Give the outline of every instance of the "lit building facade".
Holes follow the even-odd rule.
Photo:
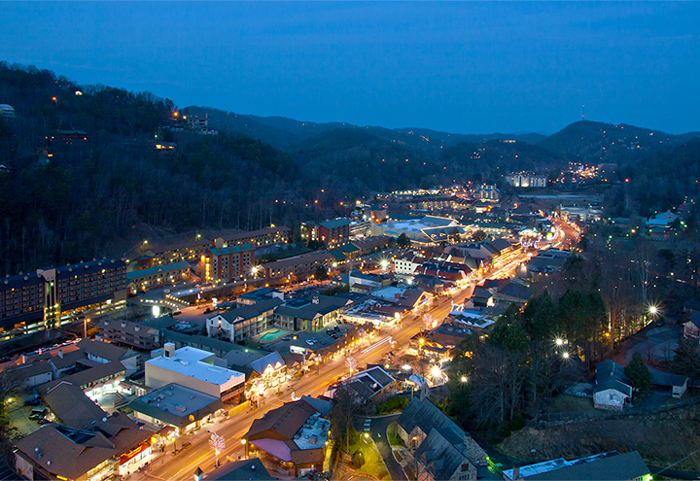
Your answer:
[[[206,281],[213,281],[230,282],[244,280],[250,277],[254,277],[252,270],[255,259],[255,250],[251,244],[245,244],[243,245],[230,245],[226,247],[213,247],[204,252],[202,259],[204,263],[204,270]]]
[[[28,334],[75,321],[78,313],[86,309],[94,310],[98,313],[124,307],[126,300],[126,265],[122,260],[104,259],[57,268],[40,269],[31,274],[7,277],[0,282],[0,340],[5,340],[19,334]]]

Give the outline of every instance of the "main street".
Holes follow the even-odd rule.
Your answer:
[[[267,396],[258,408],[248,410],[220,423],[208,425],[192,437],[178,440],[178,446],[187,441],[192,443],[191,447],[175,455],[169,454],[164,456],[152,463],[146,475],[147,478],[174,480],[192,479],[196,469],[200,468],[206,473],[215,469],[215,457],[208,444],[209,432],[214,432],[225,437],[227,447],[219,456],[220,461],[228,456],[235,460],[243,456],[243,446],[240,442],[254,420],[263,416],[266,412],[279,407],[284,403],[292,400],[292,392],[299,398],[303,395],[316,396],[324,393],[332,383],[348,372],[344,356],[335,359],[321,365],[319,370],[312,368],[300,379],[291,382],[289,390],[278,396]],[[428,314],[436,321],[441,322],[452,309],[453,304],[461,304],[472,295],[474,288],[483,278],[476,278],[473,283],[451,295],[438,297],[431,306],[407,316],[396,326],[378,331],[371,340],[351,354],[357,361],[357,366],[383,362],[389,352],[402,350],[407,346],[411,338],[425,328],[424,316]],[[487,277],[504,277],[511,274],[518,264],[527,260],[528,254],[522,253],[512,258],[508,258],[508,262],[489,273]],[[395,342],[394,346],[385,340],[390,336]]]

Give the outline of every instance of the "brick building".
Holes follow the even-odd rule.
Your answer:
[[[350,221],[346,219],[334,219],[316,224],[312,226],[310,236],[312,240],[320,241],[328,247],[335,247],[348,243],[350,238]]]
[[[251,270],[254,264],[255,258],[255,248],[250,244],[245,244],[241,245],[230,245],[226,247],[212,247],[205,251],[203,255],[204,267],[204,274],[207,281],[216,281],[229,282],[243,280],[254,276]]]

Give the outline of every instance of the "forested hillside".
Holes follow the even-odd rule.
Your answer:
[[[556,174],[571,161],[592,163],[611,162],[619,164],[606,200],[616,214],[664,209],[697,192],[699,140],[624,125],[578,122],[543,140],[539,134],[509,135],[461,135],[421,129],[393,129],[353,126],[342,123],[317,124],[278,117],[254,117],[201,108],[180,110],[170,99],[103,86],[83,86],[49,71],[0,63],[0,101],[15,108],[15,118],[0,118],[0,163],[7,167],[0,175],[0,275],[106,255],[118,256],[146,237],[209,228],[255,229],[274,223],[295,227],[300,221],[348,214],[348,202],[372,192],[445,185],[469,180],[502,184],[510,171],[528,170]],[[200,135],[183,120],[184,113],[209,115],[210,128],[219,129],[218,135]]]
[[[157,232],[178,232],[205,227],[229,227],[256,228],[270,223],[270,218],[283,217],[294,211],[275,211],[275,196],[285,195],[293,202],[301,188],[299,168],[289,156],[259,141],[235,134],[222,133],[217,136],[200,136],[192,132],[162,129],[173,124],[174,103],[147,93],[135,94],[124,90],[100,86],[82,87],[50,72],[0,65],[0,102],[12,105],[17,113],[15,118],[0,118],[0,162],[11,168],[11,172],[0,174],[0,273],[14,273],[46,265],[78,261],[105,255],[120,255],[132,244]],[[68,145],[62,142],[57,130],[76,129],[87,133],[87,141]],[[157,140],[165,137],[178,143],[175,151],[157,152],[154,147]]]

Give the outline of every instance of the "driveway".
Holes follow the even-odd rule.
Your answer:
[[[362,436],[366,432],[370,434],[376,445],[391,477],[392,481],[408,481],[406,476],[401,466],[394,457],[392,451],[386,432],[389,425],[398,419],[399,414],[377,417],[364,417],[356,416],[354,419],[354,427]]]

